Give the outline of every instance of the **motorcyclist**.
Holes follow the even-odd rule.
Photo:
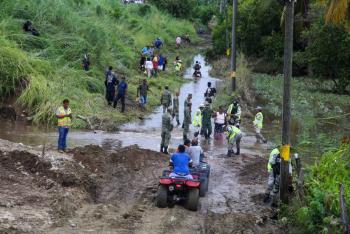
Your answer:
[[[200,61],[196,61],[196,62],[193,68],[194,70],[193,76],[197,77],[201,77],[202,76],[200,71],[201,67],[200,63],[198,62]]]
[[[192,167],[192,160],[189,155],[185,152],[186,149],[184,145],[179,145],[178,148],[177,152],[173,154],[170,160],[170,165],[173,169],[173,171],[168,175],[171,177],[178,177],[178,176],[182,177],[186,177],[186,179],[193,179],[192,175],[190,173],[190,169],[188,168]]]

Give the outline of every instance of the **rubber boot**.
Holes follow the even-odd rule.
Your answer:
[[[168,147],[164,147],[164,149],[163,153],[165,154],[169,154],[168,151]]]
[[[180,123],[178,119],[177,122],[177,126],[180,126]]]
[[[269,203],[271,199],[270,198],[270,194],[269,193],[265,193],[263,201],[265,203]]]
[[[234,154],[233,150],[228,150],[227,156],[230,157]]]
[[[164,153],[163,149],[164,147],[165,146],[161,145],[160,150],[161,153]]]
[[[240,148],[237,147],[237,151],[236,151],[235,155],[240,155]]]
[[[271,207],[276,208],[278,207],[278,203],[277,194],[273,194],[275,195],[272,195],[271,199],[272,203],[271,202]]]

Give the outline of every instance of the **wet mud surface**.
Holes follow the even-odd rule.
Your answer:
[[[253,156],[245,154],[231,158],[222,155],[208,156],[208,160],[212,167],[209,191],[206,197],[200,199],[200,210],[196,212],[191,212],[178,205],[172,208],[161,209],[156,207],[154,202],[161,170],[167,166],[168,156],[149,150],[141,149],[135,146],[110,150],[106,150],[98,146],[87,146],[73,149],[66,154],[60,154],[50,150],[43,152],[18,144],[0,140],[0,212],[0,233],[187,233],[282,233],[280,228],[271,218],[275,212],[269,207],[260,202],[264,187],[264,168],[267,162],[259,156]]]

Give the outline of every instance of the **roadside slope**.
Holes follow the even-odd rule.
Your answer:
[[[63,98],[69,98],[74,113],[89,117],[96,122],[97,126],[102,122],[108,127],[114,127],[115,123],[125,122],[137,116],[135,105],[136,88],[140,79],[145,77],[137,71],[140,51],[145,45],[150,45],[157,36],[164,40],[165,45],[161,52],[169,58],[169,72],[161,75],[164,79],[158,79],[150,82],[152,93],[149,100],[149,106],[158,105],[159,91],[165,84],[169,84],[172,89],[178,88],[182,80],[174,75],[170,66],[173,58],[177,55],[191,54],[188,47],[182,50],[174,50],[174,41],[176,36],[188,33],[194,42],[198,41],[194,28],[190,22],[177,19],[159,11],[155,7],[148,5],[122,5],[119,1],[97,0],[81,1],[59,0],[50,1],[36,0],[29,3],[25,0],[1,1],[0,6],[0,41],[2,45],[0,49],[0,74],[3,82],[0,88],[0,100],[16,101],[16,106],[27,111],[36,123],[54,122],[53,110],[60,104]],[[106,107],[104,97],[104,69],[111,64],[121,74],[127,75],[130,94],[128,100],[129,112],[123,116],[117,111]],[[22,25],[27,20],[31,20],[34,26],[40,32],[40,36],[36,37],[22,32]],[[82,57],[85,52],[89,52],[91,63],[91,68],[90,72],[84,72],[81,65]],[[73,127],[85,127],[85,123],[80,120],[76,120]]]

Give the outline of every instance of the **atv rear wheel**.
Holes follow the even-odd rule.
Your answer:
[[[199,195],[200,197],[204,197],[208,189],[208,178],[204,177],[205,178],[201,180],[199,191]]]
[[[156,203],[157,207],[162,208],[163,208],[167,207],[168,203],[168,191],[167,187],[163,185],[159,185],[157,194],[157,198]]]
[[[198,210],[199,196],[199,190],[198,188],[194,188],[194,189],[189,190],[188,195],[186,206],[186,208],[192,211],[196,211]]]

